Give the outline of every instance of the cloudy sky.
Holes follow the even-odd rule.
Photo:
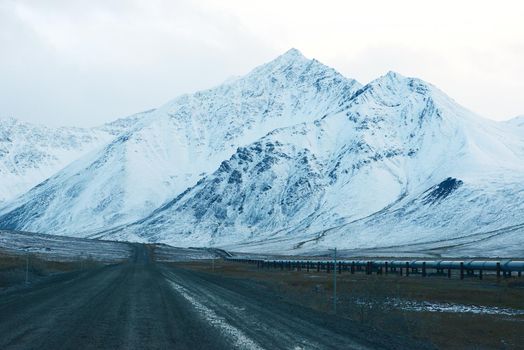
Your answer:
[[[432,82],[465,106],[486,117],[502,120],[524,113],[524,6],[522,1],[408,1],[302,1],[182,0],[171,1],[153,0],[115,1],[107,0],[47,1],[0,0],[0,117],[10,117],[53,125],[92,126],[160,105],[180,94],[214,86],[232,76],[244,74],[255,66],[270,60],[293,46],[310,58],[314,58],[365,84],[390,70]]]

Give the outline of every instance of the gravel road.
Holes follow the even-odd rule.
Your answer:
[[[411,345],[400,339],[386,338],[372,330],[361,329],[347,320],[320,313],[281,301],[278,296],[245,281],[171,267],[151,261],[146,246],[134,245],[135,252],[129,262],[96,269],[59,275],[25,289],[0,294],[0,349],[262,349],[330,349],[419,348],[421,344]]]

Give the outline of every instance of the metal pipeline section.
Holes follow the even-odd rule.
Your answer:
[[[510,272],[524,272],[524,260],[338,260],[336,265],[361,267],[386,268],[434,269],[441,270],[447,269],[454,270],[474,270]],[[267,259],[245,258],[233,258],[226,259],[232,261],[271,264],[297,265],[300,264],[320,264],[323,266],[333,263],[333,260],[283,259]]]

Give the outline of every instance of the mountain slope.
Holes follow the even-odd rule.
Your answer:
[[[105,132],[90,129],[74,128],[52,128],[26,123],[11,118],[9,119],[0,119],[0,178],[0,203],[7,201],[23,193],[50,176],[72,161],[110,139]]]
[[[146,111],[98,127],[90,128],[62,127],[54,128],[23,122],[13,118],[0,119],[0,175],[3,179],[0,183],[0,203],[9,201],[22,194],[60,170],[73,161],[95,149],[100,147],[109,142],[119,134],[129,129],[152,111]]]
[[[341,112],[327,116],[316,121],[276,130],[247,147],[239,149],[212,174],[144,219],[132,224],[107,232],[101,236],[147,240],[189,245],[195,244],[224,246],[231,249],[303,252],[324,249],[336,244],[340,248],[370,248],[440,241],[442,246],[454,238],[503,228],[520,223],[520,214],[524,209],[524,139],[512,134],[505,124],[484,120],[461,107],[436,88],[418,79],[406,78],[391,72],[360,89],[349,99]],[[504,239],[495,243],[503,246]]]
[[[239,146],[249,144],[274,129],[314,120],[341,110],[348,99],[361,85],[314,60],[309,60],[293,49],[271,62],[257,68],[244,77],[223,84],[215,88],[179,97],[154,111],[101,150],[87,155],[1,209],[0,221],[4,227],[45,232],[84,235],[144,217],[167,200],[177,195],[195,183],[207,173],[212,171]]]

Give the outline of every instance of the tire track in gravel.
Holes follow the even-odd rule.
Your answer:
[[[257,346],[268,349],[419,349],[421,344],[413,344],[398,338],[390,339],[369,329],[366,330],[346,319],[324,314],[281,301],[278,296],[268,291],[263,291],[248,282],[180,268],[164,267],[162,272],[176,292],[184,296],[200,313],[202,318],[211,323],[218,323],[217,328],[231,327],[238,333],[229,337],[234,339],[239,338],[246,339]],[[239,345],[237,348],[250,348]]]

